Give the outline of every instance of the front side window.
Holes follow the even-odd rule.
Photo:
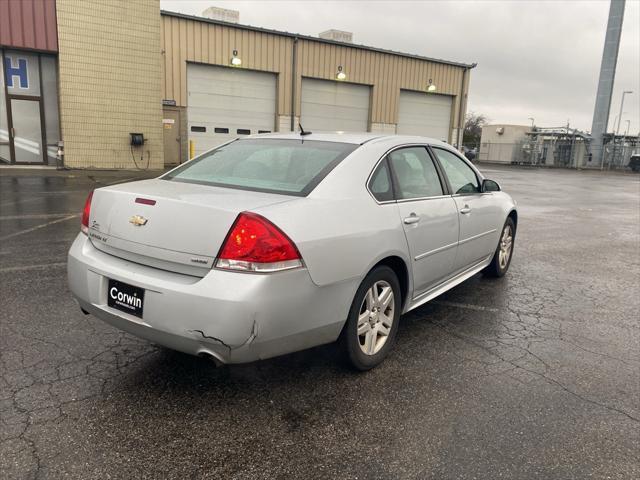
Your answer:
[[[341,161],[359,145],[334,142],[270,139],[246,139],[236,141],[206,153],[161,178],[168,180],[195,183],[247,190],[305,196]]]
[[[433,148],[449,181],[453,194],[471,194],[480,192],[480,187],[477,176],[471,167],[463,160],[454,154],[446,150],[438,148]]]
[[[408,147],[395,150],[389,154],[388,159],[396,177],[398,189],[397,195],[398,199],[407,199],[437,196],[443,195],[443,190],[434,164],[425,147]]]

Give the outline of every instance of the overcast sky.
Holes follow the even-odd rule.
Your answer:
[[[332,28],[353,32],[354,42],[382,48],[468,63],[478,62],[471,75],[468,110],[484,114],[494,123],[528,124],[532,116],[538,126],[570,125],[583,130],[590,130],[609,6],[609,1],[540,1],[429,1],[393,1],[231,0],[160,0],[162,9],[197,15],[211,5],[240,11],[240,23],[310,35]],[[631,121],[630,133],[637,134],[640,128],[640,0],[627,0],[610,120],[610,130],[619,111],[622,90],[634,90],[633,94],[626,97],[620,130],[624,134],[627,119]]]

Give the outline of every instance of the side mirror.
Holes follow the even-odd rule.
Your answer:
[[[483,193],[488,192],[493,192],[500,191],[501,189],[498,183],[492,180],[488,179],[484,179],[482,183],[482,191]]]

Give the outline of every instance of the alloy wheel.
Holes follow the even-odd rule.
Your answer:
[[[508,264],[511,255],[513,243],[513,236],[512,229],[510,225],[506,225],[502,233],[500,241],[499,262],[500,268],[504,270]]]
[[[395,300],[393,290],[390,284],[383,280],[379,280],[372,285],[367,291],[360,307],[357,326],[357,330],[359,345],[363,353],[367,355],[374,355],[380,351],[385,344],[390,334],[394,319],[395,307]]]

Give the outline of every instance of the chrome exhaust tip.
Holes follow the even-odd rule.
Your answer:
[[[216,355],[209,351],[203,350],[202,350],[197,353],[198,357],[209,360],[213,362],[216,368],[219,368],[225,365]]]

